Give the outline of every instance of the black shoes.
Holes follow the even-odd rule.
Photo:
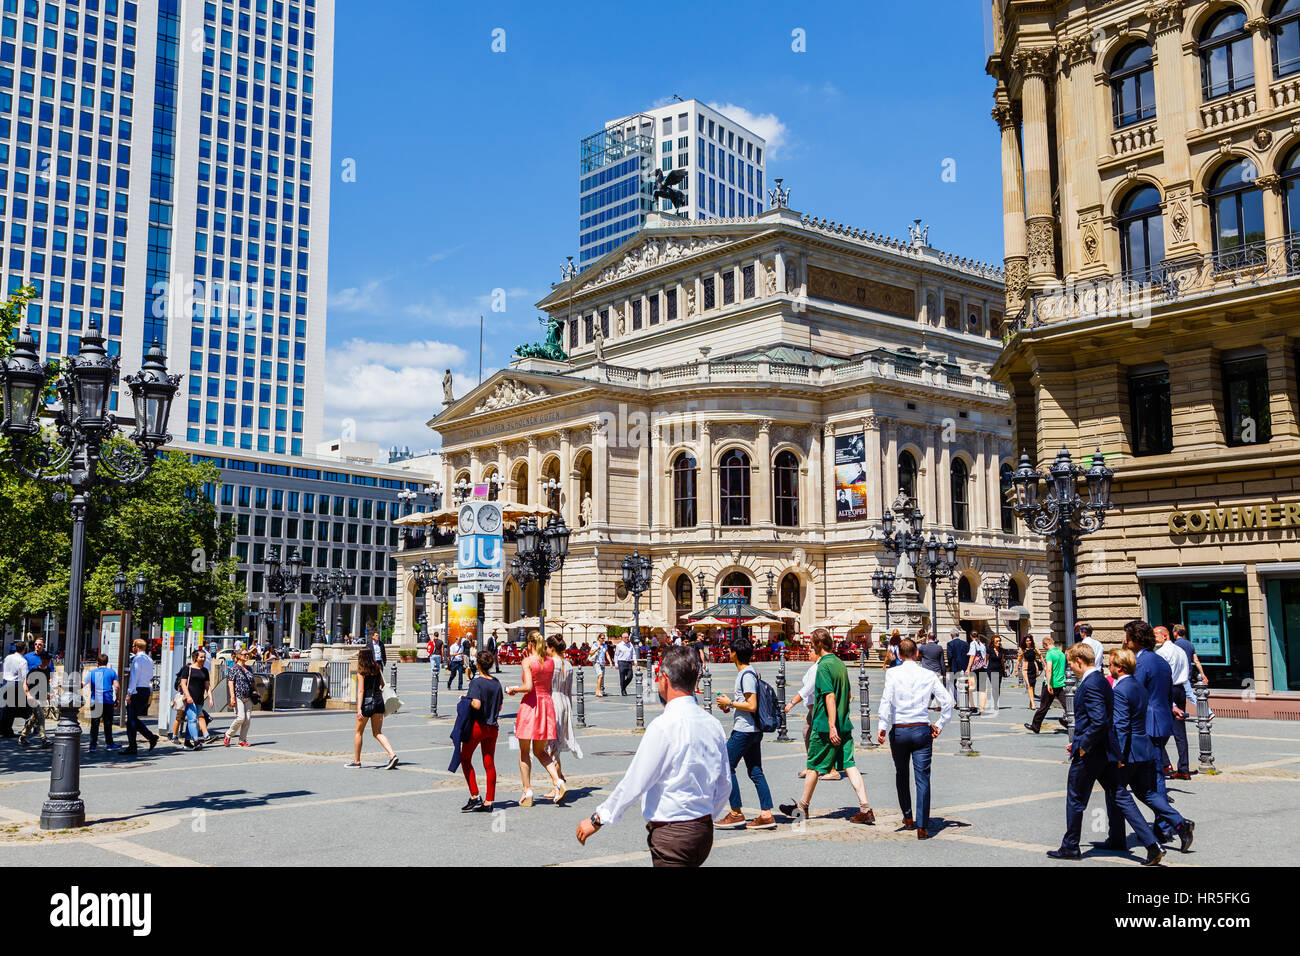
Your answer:
[[[1065,860],[1077,861],[1081,860],[1082,856],[1081,852],[1077,849],[1057,848],[1059,849],[1047,851],[1046,855],[1051,858]]]
[[[1158,866],[1165,856],[1165,850],[1157,843],[1147,847],[1147,858],[1142,862],[1141,866]]]
[[[151,751],[158,745],[159,739],[157,736],[155,736],[149,740],[148,746],[148,750]],[[131,752],[136,752],[133,747]]]
[[[1112,840],[1108,839],[1109,840],[1092,844],[1099,849],[1111,851],[1117,851],[1121,852],[1128,851],[1127,840]]]
[[[1185,819],[1178,829],[1177,834],[1180,839],[1180,851],[1184,853],[1188,852],[1193,842],[1195,823],[1189,819]]]
[[[477,796],[471,796],[467,803],[461,808],[461,812],[472,812],[480,809],[483,805],[482,797]]]
[[[1024,728],[1036,734],[1037,734],[1041,731],[1036,728],[1030,723],[1023,723]]]
[[[486,813],[493,813],[493,805],[489,803],[485,803],[480,801],[479,805],[474,808],[471,812]]]

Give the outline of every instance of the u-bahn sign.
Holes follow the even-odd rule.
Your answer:
[[[458,586],[462,591],[490,594],[503,593],[503,565],[502,515],[499,502],[469,499],[460,506],[457,525],[457,556]]]

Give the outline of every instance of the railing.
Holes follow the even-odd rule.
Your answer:
[[[1112,154],[1118,156],[1139,150],[1154,145],[1157,139],[1157,123],[1153,121],[1146,123],[1128,126],[1112,132]]]
[[[337,700],[345,700],[351,703],[355,703],[355,681],[350,679],[350,661],[328,661],[327,666],[328,697]]]
[[[1300,233],[1283,238],[1252,243],[1231,249],[1170,261],[1152,269],[1068,285],[1033,294],[1009,324],[1010,335],[1057,322],[1090,317],[1116,316],[1149,317],[1152,308],[1158,305],[1220,292],[1260,287],[1300,276]]]
[[[1257,108],[1254,89],[1232,96],[1223,98],[1203,104],[1200,108],[1203,129],[1208,130],[1243,119],[1255,113]]]
[[[1270,87],[1270,97],[1274,108],[1283,108],[1300,102],[1300,76],[1293,76],[1276,83]]]

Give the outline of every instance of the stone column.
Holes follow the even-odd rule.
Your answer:
[[[663,431],[660,426],[656,425],[651,427],[654,440],[650,481],[653,487],[652,508],[652,528],[656,530],[666,528],[670,525],[670,513],[672,492],[671,465],[668,460]]]
[[[592,433],[592,472],[593,524],[605,525],[608,521],[608,448],[607,429],[601,427],[599,423],[593,423],[591,427]]]
[[[785,293],[787,290],[785,264],[786,264],[785,253],[783,247],[778,247],[775,252],[774,261],[774,265],[776,277],[776,288],[778,293]]]
[[[1286,384],[1296,380],[1297,368],[1294,339],[1282,333],[1276,333],[1265,337],[1270,400],[1271,437],[1274,441],[1281,439],[1294,440],[1300,437],[1300,417],[1298,413],[1296,392]]]
[[[824,501],[828,498],[834,499],[833,474],[829,483],[825,479],[822,451],[821,426],[813,423],[809,428],[807,434],[808,457],[807,478],[807,494],[801,498],[800,525],[812,527],[819,525],[824,515]]]
[[[990,434],[985,436],[988,449],[986,461],[986,492],[985,497],[989,505],[988,516],[988,526],[991,531],[1001,532],[1001,505],[1002,501],[1000,447],[999,438],[995,435]]]
[[[409,597],[407,589],[407,583],[409,572],[406,564],[398,560],[397,567],[397,584],[394,613],[394,641],[401,643],[409,643],[413,625],[408,621],[411,615],[408,609]]]
[[[706,419],[701,422],[698,429],[697,450],[696,456],[697,464],[697,510],[698,526],[711,529],[714,521],[714,484],[711,445],[710,422]]]
[[[867,475],[867,496],[866,507],[868,521],[876,521],[882,517],[884,508],[881,469],[877,467],[869,467],[872,459],[880,455],[880,431],[881,419],[873,415],[862,420],[866,461],[863,465]]]
[[[1063,44],[1060,58],[1063,71],[1062,85],[1069,103],[1069,112],[1064,118],[1069,126],[1058,133],[1058,146],[1067,160],[1073,189],[1062,202],[1061,218],[1063,261],[1062,274],[1078,273],[1100,277],[1113,271],[1105,255],[1104,214],[1101,204],[1101,187],[1095,159],[1109,153],[1109,142],[1098,142],[1106,137],[1104,132],[1099,136],[1094,105],[1099,94],[1095,71],[1094,37],[1090,32],[1075,33]],[[1112,127],[1109,123],[1100,128],[1106,132]]]
[[[1047,106],[1047,70],[1055,51],[1054,47],[1032,47],[1017,51],[1013,60],[1015,66],[1022,74],[1023,135],[1026,197],[1026,227],[1028,282],[1032,287],[1051,283],[1056,277]]]
[[[638,532],[645,532],[649,530],[651,522],[651,506],[656,473],[651,467],[651,443],[654,439],[656,430],[648,427],[644,430],[645,440],[639,443],[637,456],[638,466]],[[659,443],[655,441],[655,451],[658,452]]]
[[[934,426],[934,441],[939,451],[935,480],[936,502],[936,513],[935,524],[944,527],[952,527],[951,443],[943,440],[943,426]]]
[[[772,480],[771,441],[770,431],[773,423],[772,419],[759,419],[756,442],[756,483],[751,481],[751,497],[752,503],[751,522],[754,526],[769,524],[774,521]],[[755,470],[750,470],[753,475]]]
[[[970,474],[972,488],[967,495],[971,502],[969,528],[971,532],[984,532],[989,530],[988,512],[987,477],[987,465],[986,436],[981,432],[974,434],[975,461]]]
[[[1001,132],[1004,251],[1006,303],[1005,310],[1008,315],[1016,313],[1023,304],[1027,278],[1026,229],[1021,155],[1016,116],[1005,94],[1005,90],[1000,89],[998,101],[992,112]],[[926,316],[932,324],[934,317]]]
[[[924,475],[917,478],[917,505],[926,516],[927,525],[936,526],[940,523],[938,493],[935,483],[938,457],[934,437],[935,429],[921,426],[919,431],[923,445],[922,459],[918,464]]]
[[[1283,236],[1285,232],[1285,218],[1283,209],[1285,186],[1280,176],[1275,173],[1269,173],[1258,177],[1255,184],[1261,189],[1264,218],[1265,235],[1269,237]]]
[[[898,480],[898,426],[896,421],[891,419],[884,419],[885,431],[885,453],[880,465],[882,472],[884,495],[884,508],[891,508],[899,493]]]
[[[472,447],[470,451],[470,480],[472,484],[480,481],[482,474],[482,465],[480,455],[480,449],[477,447]]]
[[[836,527],[835,464],[835,443],[836,427],[834,423],[827,422],[822,425],[821,431],[823,486],[821,515],[825,527],[829,529]]]
[[[521,503],[535,503],[544,505],[540,492],[540,452],[536,435],[529,435],[527,439],[527,466],[528,470],[527,481],[528,487],[524,489],[523,496],[519,499]]]
[[[574,511],[571,458],[572,454],[569,429],[562,427],[559,431],[559,480],[561,488],[560,505],[561,515],[567,526],[571,528],[577,527],[576,517]]]
[[[508,487],[506,483],[510,477],[507,470],[508,466],[508,456],[507,449],[504,443],[495,443],[494,449],[497,465],[497,475],[502,483],[499,489],[499,500],[503,500],[508,497]]]
[[[1269,89],[1273,76],[1269,22],[1267,16],[1259,16],[1246,21],[1245,26],[1252,35],[1256,107],[1256,114],[1261,116],[1271,113],[1273,109]]]

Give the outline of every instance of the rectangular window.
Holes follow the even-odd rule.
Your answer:
[[[1271,439],[1271,425],[1267,363],[1265,357],[1260,356],[1222,362],[1223,393],[1225,409],[1225,435],[1229,446],[1268,443]]]
[[[753,264],[743,266],[742,273],[742,294],[744,299],[750,299],[754,297],[755,293],[755,268]]]
[[[709,310],[714,308],[716,304],[714,277],[710,276],[703,280],[703,310]]]
[[[1168,370],[1150,373],[1130,375],[1129,382],[1131,413],[1131,438],[1133,455],[1137,456],[1167,453],[1172,450],[1172,422],[1169,377]]]
[[[648,324],[652,326],[659,324],[659,293],[652,293],[648,299]]]
[[[638,298],[632,301],[632,330],[640,330],[642,327],[642,300]]]
[[[677,316],[677,312],[678,296],[676,288],[665,290],[665,317],[666,321],[676,320]]]
[[[722,275],[723,304],[726,305],[732,304],[735,300],[735,274],[733,269],[728,268]]]

